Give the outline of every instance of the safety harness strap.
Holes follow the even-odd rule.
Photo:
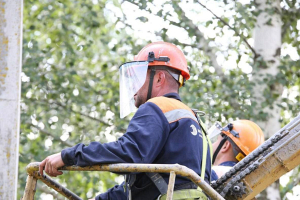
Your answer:
[[[212,163],[214,163],[219,152],[224,144],[227,140],[227,137],[224,137],[219,144],[213,156]]]
[[[205,177],[206,163],[207,156],[208,144],[208,143],[205,135],[203,131],[202,132],[203,148],[202,162],[201,173],[201,177],[204,181]]]
[[[203,149],[202,164],[201,173],[201,177],[204,181],[205,179],[206,164],[207,158],[207,153],[209,147],[210,151],[211,152],[213,152],[212,145],[210,139],[207,138],[207,134],[204,127],[205,127],[203,123],[199,117],[198,118],[196,111],[195,114],[197,118],[199,124],[202,130]],[[209,160],[212,160],[212,154],[210,153],[211,159]],[[211,163],[212,165],[212,162]]]
[[[131,188],[134,183],[136,179],[136,175],[134,174],[126,174],[125,177],[124,192],[128,191],[128,200],[132,200]]]
[[[198,189],[182,189],[174,191],[173,195],[173,199],[176,200],[184,199],[185,200],[192,200],[196,198],[200,200],[207,200],[206,196],[202,191],[200,187],[196,188]],[[196,113],[195,112],[195,116],[202,130],[203,148],[202,162],[201,171],[201,177],[204,181],[205,178],[206,164],[207,157],[208,147],[209,146],[211,153],[212,151],[211,142],[207,139],[207,135],[201,120],[198,117]],[[158,198],[163,200],[166,199],[167,189],[168,191],[168,185],[161,175],[158,173],[146,173],[146,174],[152,181],[161,194]],[[125,181],[130,183],[126,183],[129,187],[129,200],[131,200],[131,194],[130,188],[133,184],[134,183],[129,180]],[[155,70],[151,70],[149,88],[151,83],[152,86],[153,79],[154,73],[155,75]],[[152,87],[148,89],[152,89]],[[149,92],[148,90],[148,94],[149,96]],[[152,81],[151,79],[152,76]]]
[[[213,152],[212,144],[210,139],[208,137],[206,130],[205,131],[205,126],[201,120],[199,120],[197,120],[201,122],[199,123],[201,128],[205,135],[208,143],[208,146],[210,150],[210,152]],[[213,157],[212,153],[210,153],[211,159],[211,161]],[[198,119],[198,117],[196,118]]]
[[[206,200],[207,198],[205,194],[202,191],[200,187],[196,188],[198,189],[186,189],[174,191],[173,196],[173,200],[178,200],[182,199],[187,200],[194,200],[195,198]],[[211,143],[209,139],[207,139],[206,132],[203,125],[201,120],[196,116],[196,117],[200,126],[202,130],[203,148],[202,162],[201,171],[201,177],[204,181],[205,178],[206,164],[208,148],[210,148],[210,152],[212,152],[212,147]],[[152,181],[160,192],[161,194],[158,199],[161,200],[165,200],[168,187],[168,185],[159,173],[146,173],[147,175]]]
[[[197,189],[184,189],[180,190],[174,191],[172,199],[175,200],[192,200],[196,199],[201,200],[207,200],[207,197],[201,190]],[[167,195],[165,194],[160,196],[159,196],[157,200],[166,200]]]
[[[208,143],[208,147],[209,147],[211,154],[210,152],[211,161],[213,157],[212,151],[213,153],[213,149],[211,141],[208,137],[207,132],[204,130],[206,129],[205,126],[201,120],[200,121],[200,126],[204,133],[205,133],[206,139]],[[212,165],[212,162],[211,163]]]
[[[146,175],[150,178],[157,188],[161,194],[165,194],[167,193],[168,185],[161,175],[158,173],[147,172]]]
[[[210,150],[211,154],[210,152],[211,162],[212,165],[213,154],[212,151],[213,153],[213,149],[211,141],[208,137],[209,136],[206,136],[208,141],[208,143]]]
[[[148,101],[151,97],[153,84],[153,81],[156,70],[153,68],[152,67],[150,74],[150,78],[148,90],[147,99]]]

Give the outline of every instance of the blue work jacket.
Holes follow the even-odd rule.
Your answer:
[[[112,163],[142,163],[165,164],[178,164],[183,165],[193,170],[198,174],[201,174],[202,154],[203,145],[202,136],[202,131],[192,111],[185,105],[181,101],[178,93],[170,93],[160,97],[153,98],[140,106],[130,122],[125,134],[116,141],[102,144],[98,142],[92,142],[87,146],[81,143],[73,147],[65,149],[61,152],[62,158],[66,166],[74,165],[81,166],[89,166],[97,164]],[[97,196],[96,199],[127,199],[128,194],[124,191],[123,184],[117,185],[106,192]],[[142,189],[153,182],[143,173],[138,173],[132,191],[135,189]],[[209,184],[211,173],[211,158],[209,148],[206,163],[205,179]],[[192,182],[184,177],[176,176],[175,186]],[[168,174],[161,174],[168,184]],[[139,199],[139,197],[132,196],[133,199]]]

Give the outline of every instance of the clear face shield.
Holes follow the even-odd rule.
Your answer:
[[[213,126],[208,129],[208,138],[212,141],[210,142],[215,143],[218,139],[218,138],[221,134],[223,129],[220,123],[221,122],[216,122]]]
[[[148,66],[148,61],[139,61],[135,62],[131,62],[125,63],[124,64],[120,66],[119,71],[120,97],[120,118],[124,118],[125,117],[132,112],[136,111],[134,96],[143,85],[145,82],[147,74]]]

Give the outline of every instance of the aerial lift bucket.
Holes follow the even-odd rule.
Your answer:
[[[201,188],[212,200],[224,200],[224,198],[218,193],[195,172],[187,167],[177,164],[132,164],[125,163],[121,164],[112,164],[96,165],[88,167],[79,167],[77,166],[63,167],[58,170],[77,171],[107,171],[120,173],[141,172],[167,173],[170,173],[170,177],[168,185],[167,200],[172,200],[176,175],[184,176],[188,178]],[[39,172],[39,162],[35,162],[30,164],[26,167],[28,175],[26,186],[23,198],[23,200],[33,200],[36,188],[37,180],[40,180],[50,187],[52,188],[65,197],[72,200],[80,200],[82,199],[46,175],[41,176]]]

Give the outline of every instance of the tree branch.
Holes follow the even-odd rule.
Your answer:
[[[288,9],[282,8],[282,11],[283,15],[290,16],[291,16],[287,22],[283,23],[282,27],[281,38],[283,39],[287,31],[290,26],[294,21],[298,20],[296,14],[299,14],[300,12],[300,8],[296,9],[297,8],[291,8],[287,10]],[[287,1],[286,2],[287,4]]]
[[[62,104],[58,102],[54,102],[50,104],[55,104],[63,108],[72,112],[73,113],[81,115],[90,119],[101,123],[107,126],[112,126],[106,122],[105,121],[98,118],[92,117],[91,116],[81,112],[73,110],[72,108],[68,107],[67,106]]]
[[[49,136],[50,136],[56,140],[60,141],[61,143],[69,147],[71,147],[75,145],[76,144],[72,144],[67,141],[65,141],[61,140],[61,138],[53,134],[52,133],[42,129],[39,127],[30,123],[23,123],[29,126],[31,126],[37,129],[44,134],[48,135]]]
[[[55,104],[66,109],[67,110],[69,110],[74,113],[77,114],[81,115],[90,119],[101,123],[107,126],[112,126],[112,125],[106,122],[105,121],[98,118],[92,117],[91,116],[81,112],[73,110],[72,108],[68,108],[67,106],[62,104],[58,102],[53,102],[53,104]],[[119,131],[124,132],[126,132],[126,129],[124,129],[120,128]]]
[[[293,187],[299,185],[300,181],[300,179],[298,177],[294,177],[294,179],[287,184],[282,190],[281,193],[284,194],[285,194],[284,196],[285,198],[287,193],[289,193],[292,189]],[[285,199],[284,197],[283,199]]]
[[[180,43],[177,39],[173,39],[167,38],[169,42],[175,43],[185,46],[189,46],[194,48],[203,50],[208,56],[209,57],[213,67],[214,67],[218,76],[223,77],[224,75],[222,69],[222,67],[217,63],[215,52],[213,48],[209,47],[208,43],[205,39],[203,34],[195,24],[187,17],[186,17],[185,13],[180,6],[176,5],[176,7],[174,10],[178,9],[182,14],[181,15],[183,21],[187,22],[187,26],[192,30],[195,30],[195,35],[199,42],[196,44],[192,44]],[[142,10],[143,8],[137,3],[129,0],[125,0],[122,2],[128,2],[138,7]],[[183,28],[180,23],[178,23],[169,20],[170,24],[178,27]],[[131,27],[131,25],[129,25],[125,22],[122,22],[127,26]],[[161,36],[161,34],[156,32],[155,34],[159,36]],[[173,8],[175,5],[173,4]]]
[[[169,42],[171,42],[175,44],[179,44],[183,46],[190,46],[190,47],[203,50],[210,59],[211,62],[216,71],[216,73],[222,80],[222,81],[226,82],[226,79],[222,70],[222,68],[218,63],[216,57],[215,50],[207,44],[209,44],[209,43],[205,38],[203,33],[200,30],[193,22],[192,20],[187,17],[184,11],[179,5],[175,4],[173,4],[174,10],[178,10],[181,15],[179,16],[183,19],[180,21],[184,21],[189,29],[195,31],[195,35],[197,39],[199,42],[195,44],[191,44],[183,43],[179,42],[176,38],[174,39],[169,38],[167,35],[165,36]],[[229,102],[231,106],[236,107],[234,108],[239,108],[239,103],[238,105],[237,99],[231,98],[230,98]],[[172,21],[169,20],[170,24],[171,24],[178,27],[183,28],[181,24],[176,22]],[[128,0],[123,0],[129,2],[137,6],[141,9],[143,9],[136,3],[132,2]],[[163,34],[159,33],[155,33],[156,35],[160,36]]]
[[[203,49],[205,53],[209,56],[213,66],[218,76],[223,77],[224,73],[223,75],[222,67],[217,63],[215,52],[213,48],[209,47],[208,43],[205,39],[203,34],[199,29],[192,21],[192,20],[187,17],[185,13],[180,6],[176,5],[176,8],[173,9],[177,9],[181,12],[181,16],[182,20],[186,22],[188,27],[193,30],[195,30],[195,36],[198,38],[199,42],[197,46],[196,44],[196,48],[201,49]],[[169,21],[174,25],[182,28],[183,27],[179,24],[175,22]]]
[[[47,104],[54,104],[60,107],[73,113],[81,115],[90,119],[101,123],[108,126],[112,126],[111,125],[104,121],[98,118],[92,117],[84,113],[77,111],[76,111],[69,107],[61,103],[55,101],[51,102],[46,101],[44,100],[40,100],[38,101],[34,100],[35,102]],[[31,100],[33,100],[32,98]]]
[[[196,48],[202,50],[203,50],[202,47],[200,47],[194,44],[190,44],[181,42],[175,38],[171,38],[167,36],[165,36],[166,40],[167,41],[174,44],[177,44],[184,47],[189,47]],[[162,35],[158,33],[155,35],[160,36]]]
[[[40,100],[38,101],[34,99],[31,99],[32,102],[32,100],[38,103],[50,104],[54,104],[60,107],[73,113],[78,114],[87,118],[91,119],[91,120],[99,122],[107,126],[111,126],[112,125],[108,123],[103,120],[102,120],[98,118],[92,117],[87,114],[77,111],[76,111],[69,107],[61,103],[55,101],[53,102],[49,102],[44,100]],[[126,132],[126,129],[119,129],[119,131],[124,132]]]
[[[219,20],[225,25],[227,26],[234,31],[236,35],[240,37],[245,42],[248,47],[253,53],[255,58],[256,58],[257,54],[256,52],[248,42],[245,37],[241,34],[239,34],[237,30],[233,27],[231,26],[225,21],[220,17],[218,16],[214,13],[212,11],[199,1],[197,1],[198,3],[199,4],[204,8],[207,10],[214,16]]]
[[[46,185],[44,187],[39,184],[37,184],[38,190],[42,191],[44,193],[52,195],[54,199],[60,200],[64,200],[65,198],[60,194],[50,190]]]
[[[291,24],[291,21],[287,22],[289,23],[285,23],[282,25],[281,38],[282,39],[283,39],[287,31]]]

